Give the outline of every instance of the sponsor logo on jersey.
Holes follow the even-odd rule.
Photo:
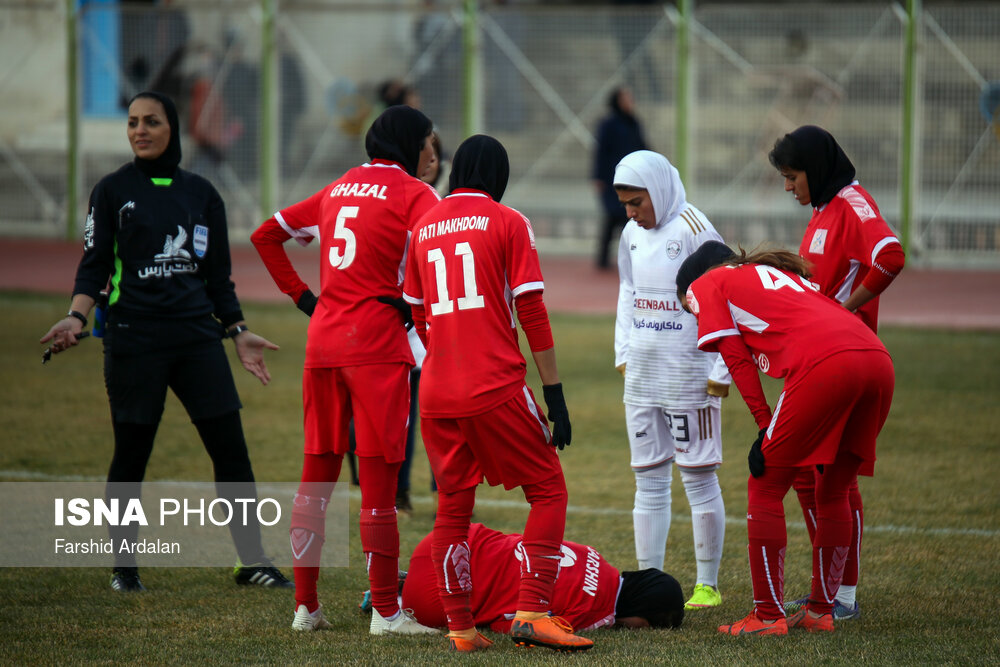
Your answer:
[[[208,243],[208,227],[199,224],[194,226],[193,247],[194,251],[197,257],[204,258],[207,251]]]
[[[633,328],[640,329],[648,329],[654,331],[679,331],[683,330],[683,324],[679,323],[680,322],[649,321],[642,319],[633,320]]]
[[[825,244],[828,230],[824,229],[819,229],[814,232],[814,234],[810,244],[809,252],[812,254],[824,254]]]
[[[635,433],[635,437],[638,438],[646,437],[648,432],[644,431],[639,431]]]
[[[152,278],[169,277],[174,274],[193,273],[197,271],[197,264],[192,262],[190,253],[183,247],[186,243],[188,236],[186,231],[178,224],[176,236],[166,235],[162,253],[155,254],[153,265],[144,267],[138,271],[139,278],[145,280]]]
[[[681,250],[681,245],[679,241],[673,240],[667,241],[666,251],[668,258],[672,260],[677,258],[680,254]]]
[[[568,568],[574,566],[578,559],[577,555],[567,544],[561,544],[561,555],[559,563],[559,568]],[[516,559],[520,562],[524,563],[528,562],[527,554],[522,542],[519,541],[515,547],[514,551]]]
[[[585,573],[583,585],[583,592],[592,597],[596,597],[598,588],[600,567],[600,558],[598,553],[592,548],[588,547],[585,566]]]
[[[654,310],[677,312],[682,310],[677,302],[671,300],[651,299],[638,297],[634,299],[634,308],[641,310]]]
[[[94,246],[94,208],[91,207],[86,220],[84,234],[84,246],[85,250],[92,249]]]

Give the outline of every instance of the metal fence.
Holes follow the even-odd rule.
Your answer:
[[[101,176],[131,158],[125,136],[124,103],[135,92],[152,86],[174,95],[182,111],[184,167],[207,174],[225,198],[235,243],[275,209],[305,197],[365,158],[362,135],[379,107],[378,88],[394,78],[415,88],[421,108],[436,122],[447,153],[473,130],[494,135],[506,145],[512,161],[511,182],[504,201],[529,215],[546,250],[591,253],[600,215],[590,176],[594,133],[610,91],[623,82],[635,91],[639,116],[652,147],[681,165],[690,200],[706,212],[729,242],[752,246],[764,240],[795,247],[810,213],[789,198],[766,156],[775,139],[803,123],[823,125],[839,139],[890,223],[899,227],[907,196],[913,197],[907,237],[911,263],[1000,266],[1000,7],[995,3],[923,4],[914,49],[906,50],[907,9],[897,3],[767,5],[696,3],[692,16],[682,16],[676,5],[559,6],[449,2],[348,3],[283,1],[275,11],[273,0],[142,4],[74,0],[0,3],[0,235],[75,236],[84,216],[87,193]],[[905,150],[906,54],[917,54],[913,150]],[[690,52],[677,48],[683,34],[690,34]],[[908,168],[914,173],[912,191],[903,179]]]

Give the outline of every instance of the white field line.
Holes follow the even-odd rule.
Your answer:
[[[962,536],[1000,537],[1000,530],[942,527],[923,528],[910,526],[886,525],[874,525],[866,522],[864,529],[866,533],[906,534],[949,537]],[[55,475],[39,472],[19,470],[0,470],[0,481],[28,481],[51,482],[61,481],[74,482],[105,482],[107,477],[80,475]],[[606,507],[602,508],[571,505],[567,507],[567,515],[588,516],[631,516],[632,509]],[[476,505],[483,507],[523,509],[528,508],[524,500],[509,500],[477,499]],[[726,516],[726,523],[730,525],[746,525],[745,517]],[[672,514],[671,522],[690,523],[691,519],[689,514]],[[798,530],[806,530],[805,523],[798,521],[787,521],[788,527]],[[431,498],[411,497],[412,502],[419,505],[425,504],[431,505]],[[350,498],[360,499],[360,490],[354,488],[350,489]],[[182,483],[175,480],[154,480],[158,483]],[[258,486],[266,488],[267,482],[257,482]]]

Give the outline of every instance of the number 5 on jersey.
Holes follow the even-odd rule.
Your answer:
[[[462,258],[462,266],[464,295],[457,299],[459,310],[467,310],[485,307],[484,297],[478,293],[475,271],[475,260],[471,246],[468,242],[461,242],[456,244],[454,254]],[[432,263],[434,267],[438,301],[431,305],[431,315],[436,316],[453,312],[455,303],[449,296],[446,260],[444,253],[441,248],[434,248],[429,250],[427,254],[428,262]]]
[[[329,261],[332,267],[343,270],[347,268],[353,263],[356,252],[356,236],[346,225],[347,220],[356,218],[359,211],[359,206],[344,206],[339,211],[335,222],[334,241],[344,241],[343,255],[339,251],[336,243],[332,244],[329,250]]]

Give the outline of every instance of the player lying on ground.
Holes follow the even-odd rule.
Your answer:
[[[610,564],[591,546],[564,541],[561,549],[560,573],[553,592],[552,613],[579,630],[585,631],[600,628],[680,628],[684,615],[684,601],[680,584],[670,575],[652,568],[635,572],[620,572]],[[517,605],[517,590],[523,558],[522,535],[505,534],[475,522],[470,527],[468,542],[472,560],[468,572],[471,587],[471,607],[476,626],[504,633],[509,632]],[[411,610],[421,624],[432,627],[446,627],[447,623],[438,592],[437,582],[431,558],[432,534],[425,537],[413,551],[402,589],[401,607]]]

